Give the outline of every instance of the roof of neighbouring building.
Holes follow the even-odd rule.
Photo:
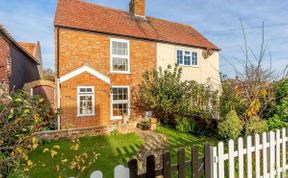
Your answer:
[[[35,58],[37,59],[40,64],[42,63],[41,54],[41,52],[39,51],[41,47],[40,48],[40,43],[39,41],[35,43],[25,42],[19,42],[17,43],[21,45],[19,46],[21,46]]]
[[[28,58],[32,60],[38,64],[39,64],[39,63],[38,59],[23,46],[14,39],[9,31],[0,23],[0,34],[4,35],[6,38],[8,40],[15,46],[19,49],[27,56],[28,56]]]
[[[58,0],[58,4],[54,21],[54,26],[59,26],[84,30],[117,35],[138,38],[181,45],[190,46],[209,49],[220,50],[218,47],[208,40],[191,26],[173,22],[148,16],[144,18],[131,15],[127,12],[119,10],[77,0]]]

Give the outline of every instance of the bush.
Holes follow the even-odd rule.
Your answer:
[[[196,122],[188,118],[184,118],[180,117],[176,119],[176,129],[181,132],[188,133],[193,133],[195,130],[197,126],[197,124],[195,123]]]
[[[243,124],[239,117],[238,116],[235,110],[232,110],[226,115],[225,120],[220,123],[219,122],[218,129],[219,127],[219,132],[220,136],[221,136],[225,139],[235,139],[240,136],[241,133],[243,129]]]
[[[275,102],[273,102],[272,101],[271,106],[268,111],[269,111],[270,116],[267,121],[269,129],[271,130],[280,129],[288,126],[288,79],[283,79],[275,84],[275,88],[276,92],[275,91],[276,98]]]
[[[248,122],[247,120],[245,127],[246,135],[253,135],[258,133],[259,134],[263,132],[267,131],[267,122],[263,120],[261,120],[261,118],[257,116],[253,116],[255,117],[250,118]]]
[[[13,172],[18,172],[14,169],[19,167],[21,162],[23,168],[24,166],[24,171],[28,171],[31,166],[33,166],[33,162],[28,158],[28,153],[33,150],[37,148],[39,144],[37,138],[34,133],[41,131],[48,125],[50,121],[56,119],[56,115],[51,115],[51,108],[43,103],[44,99],[37,97],[31,97],[31,95],[26,93],[22,90],[18,90],[10,95],[3,94],[0,98],[1,101],[0,106],[0,169],[0,175],[7,176]]]
[[[194,81],[181,81],[182,69],[178,66],[173,67],[169,66],[164,71],[161,67],[157,70],[148,71],[143,75],[144,80],[139,86],[139,90],[135,92],[137,100],[135,104],[139,112],[149,111],[153,111],[154,116],[159,119],[162,123],[167,124],[174,124],[171,126],[175,127],[175,121],[178,117],[191,118],[195,120],[199,120],[201,119],[209,123],[209,120],[218,113],[218,91],[212,91],[209,87],[199,84]]]

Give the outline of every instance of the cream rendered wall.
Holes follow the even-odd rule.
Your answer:
[[[214,51],[214,52],[211,56],[206,59],[202,56],[203,49],[181,46],[174,45],[161,43],[157,43],[157,67],[160,67],[165,68],[169,65],[173,66],[176,64],[177,60],[177,51],[178,49],[191,51],[192,52],[197,52],[198,60],[198,66],[181,66],[183,69],[182,79],[185,80],[194,80],[200,83],[204,84],[208,83],[212,84],[215,89],[220,90],[221,90],[220,73],[219,75],[220,69],[219,53],[218,51]]]

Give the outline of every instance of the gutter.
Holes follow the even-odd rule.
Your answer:
[[[55,80],[57,83],[57,108],[59,112],[61,108],[61,94],[60,85],[61,87],[60,83],[59,70],[59,57],[60,51],[59,53],[60,48],[59,41],[59,29],[58,27],[54,27],[56,28],[56,58],[55,63],[56,67],[55,65],[56,71],[56,77],[55,75],[56,80]],[[60,130],[61,130],[61,119],[60,112],[57,119],[57,129]]]

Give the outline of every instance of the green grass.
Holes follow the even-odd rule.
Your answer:
[[[120,164],[126,165],[128,160],[136,153],[143,143],[143,140],[134,134],[129,134],[121,135],[114,136],[106,136],[88,137],[84,137],[80,139],[80,147],[79,152],[85,152],[92,156],[92,152],[101,153],[96,163],[89,167],[84,173],[82,177],[88,177],[93,171],[98,170],[102,170],[104,177],[113,177],[113,173],[114,167]],[[60,161],[60,157],[62,153],[66,156],[64,157],[71,161],[71,159],[75,153],[70,150],[71,142],[70,140],[61,140],[57,141],[53,141],[45,143],[40,147],[34,151],[30,154],[30,159],[37,165],[29,171],[29,177],[34,178],[47,178],[58,177],[56,170],[56,166]],[[58,145],[62,148],[58,151],[58,155],[52,159],[48,153],[43,153],[43,148],[50,148],[54,146],[54,145]],[[67,177],[72,176],[68,168],[65,172]]]
[[[181,147],[185,148],[185,155],[186,160],[191,160],[191,149],[193,145],[197,145],[198,147],[200,157],[201,156],[203,156],[204,152],[204,145],[207,141],[208,142],[212,145],[210,146],[215,146],[219,140],[215,137],[216,138],[212,138],[203,136],[197,136],[192,134],[186,133],[181,133],[174,129],[163,127],[158,127],[156,131],[166,136],[170,151],[172,164],[176,164],[178,161],[178,149]],[[191,170],[190,168],[186,168],[186,177],[191,177]],[[173,177],[177,177],[177,173],[173,174]]]

